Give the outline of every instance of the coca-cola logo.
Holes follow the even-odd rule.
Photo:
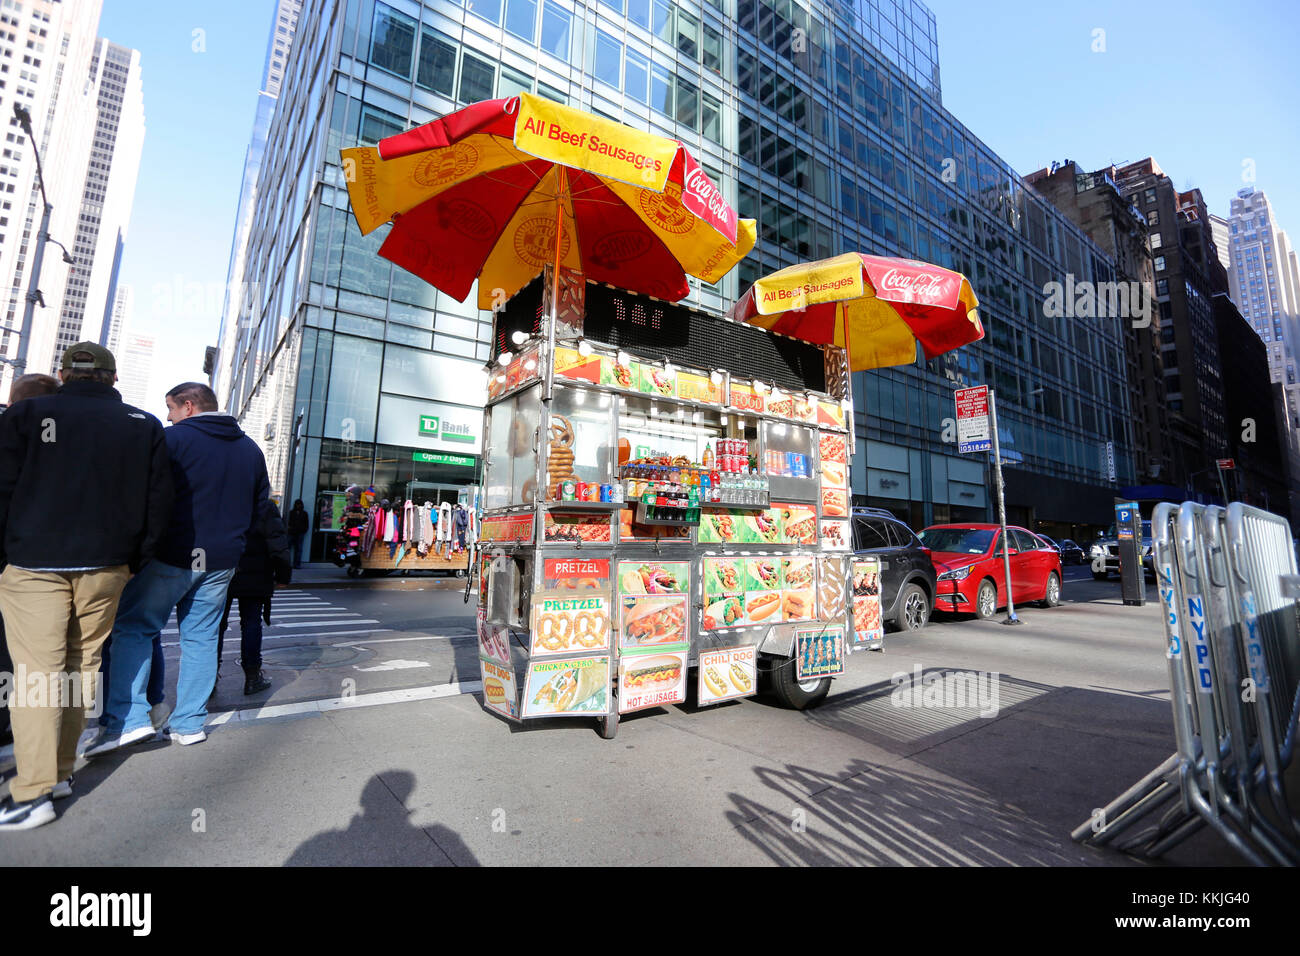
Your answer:
[[[696,167],[687,174],[684,180],[684,194],[696,200],[703,209],[707,209],[710,218],[729,225],[734,221],[735,213],[724,197],[701,168]]]
[[[879,279],[878,290],[917,299],[932,301],[943,298],[950,283],[946,277],[933,274],[919,273],[908,273],[892,267]]]

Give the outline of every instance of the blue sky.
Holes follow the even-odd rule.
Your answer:
[[[139,0],[104,0],[99,35],[140,51],[146,130],[137,191],[119,280],[133,286],[135,298],[132,328],[157,339],[148,410],[164,417],[166,412],[163,396],[171,386],[187,380],[202,380],[203,347],[215,344],[245,153],[252,124],[273,7],[264,0],[227,0],[221,3],[144,3]]]
[[[1294,57],[1300,5],[1282,0],[1248,3],[1179,3],[1156,0],[1062,4],[1005,0],[989,4],[958,0],[922,0],[936,15],[944,106],[1022,175],[1068,157],[1089,169],[1153,156],[1179,189],[1200,188],[1211,211],[1226,217],[1231,198],[1246,184],[1266,191],[1279,221],[1296,242],[1300,237],[1300,187],[1293,158],[1300,152],[1300,78]],[[1243,182],[1243,161],[1254,160],[1255,183]],[[1093,52],[1094,30],[1104,30],[1105,52]]]
[[[944,106],[1022,174],[1068,157],[1089,168],[1153,155],[1179,188],[1200,187],[1213,211],[1226,216],[1230,199],[1243,184],[1243,160],[1254,160],[1255,185],[1268,193],[1280,222],[1300,239],[1300,187],[1290,158],[1300,155],[1300,84],[1292,57],[1300,12],[1286,2],[1186,5],[1169,2],[1098,2],[1087,5],[929,0],[937,17]],[[158,338],[149,410],[165,415],[162,393],[182,380],[201,379],[203,348],[215,344],[244,155],[253,118],[273,6],[266,0],[166,4],[105,0],[99,35],[141,51],[147,133],[121,277],[135,288],[134,329]],[[1105,52],[1093,52],[1098,29],[1104,30]]]

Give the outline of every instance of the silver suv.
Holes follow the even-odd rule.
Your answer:
[[[1098,538],[1090,547],[1088,556],[1092,567],[1092,573],[1095,580],[1106,580],[1111,573],[1119,574],[1119,545],[1116,526],[1112,524],[1104,535]],[[1151,521],[1143,520],[1142,527],[1141,554],[1143,564],[1147,577],[1155,578],[1155,571],[1151,532]]]

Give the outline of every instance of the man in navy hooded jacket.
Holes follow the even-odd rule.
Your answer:
[[[215,394],[205,385],[191,382],[176,386],[166,396],[171,426],[164,433],[171,458],[175,499],[170,522],[153,559],[124,589],[113,629],[104,740],[86,752],[90,756],[154,737],[147,694],[153,648],[174,606],[177,610],[181,652],[176,704],[170,719],[171,739],[185,745],[205,740],[206,703],[216,678],[218,626],[225,606],[226,593],[244,548],[245,537],[256,522],[260,503],[269,497],[269,483],[263,453],[229,415],[218,413]]]

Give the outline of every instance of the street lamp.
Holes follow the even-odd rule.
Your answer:
[[[44,308],[44,299],[38,287],[46,242],[51,241],[48,231],[52,208],[46,193],[39,153],[28,110],[16,101],[13,105],[14,116],[29,140],[36,160],[37,174],[43,205],[43,212],[32,262],[17,355],[14,360],[0,359],[13,365],[15,378],[26,371],[28,347],[31,336],[35,308],[38,303]],[[63,261],[68,264],[76,264],[65,247],[56,242],[63,251]]]

